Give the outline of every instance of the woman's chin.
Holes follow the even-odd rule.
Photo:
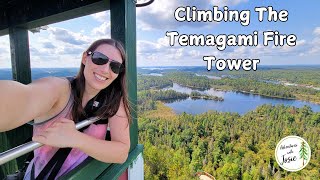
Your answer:
[[[107,87],[106,82],[105,83],[97,82],[96,81],[94,82],[89,83],[92,89],[96,91],[100,91],[105,88]]]
[[[107,87],[104,83],[104,85],[99,85],[95,84],[93,87],[95,90],[100,91],[106,88]]]
[[[88,79],[91,79],[88,81],[88,85],[90,85],[90,87],[94,90],[99,91],[105,89],[108,85],[109,87],[110,81],[110,79],[101,80],[95,77],[96,76],[92,76]]]

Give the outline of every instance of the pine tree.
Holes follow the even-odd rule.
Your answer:
[[[307,160],[308,155],[307,150],[307,146],[306,146],[304,141],[302,141],[300,150],[299,151],[300,155],[300,159],[303,158],[303,165],[301,166],[304,166],[304,160]]]

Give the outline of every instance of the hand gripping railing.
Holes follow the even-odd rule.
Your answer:
[[[5,164],[5,163],[10,161],[25,154],[30,152],[42,146],[43,144],[36,142],[33,141],[23,144],[11,149],[4,152],[0,153],[0,165]],[[78,130],[91,124],[101,119],[97,117],[93,117],[82,121],[76,124],[76,129],[78,129]]]

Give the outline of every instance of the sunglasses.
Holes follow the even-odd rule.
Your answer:
[[[86,53],[91,56],[92,62],[97,65],[103,65],[108,63],[109,61],[110,63],[110,67],[112,71],[116,74],[118,74],[124,70],[124,65],[121,63],[111,59],[105,55],[99,52],[90,52],[90,51]]]

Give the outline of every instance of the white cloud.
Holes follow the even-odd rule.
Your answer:
[[[51,39],[54,39],[62,42],[67,43],[74,45],[81,45],[90,43],[90,39],[84,35],[80,33],[76,33],[63,28],[54,27],[50,27],[49,26],[48,31],[50,34]]]
[[[303,55],[318,55],[316,54],[320,55],[320,27],[316,27],[313,32],[314,36],[315,36],[311,42],[310,43],[310,48],[308,52]]]
[[[320,42],[319,44],[320,39],[318,39],[318,42],[313,41],[314,46],[311,47],[311,48],[307,53],[311,55],[320,54]]]
[[[138,41],[137,42],[137,54],[146,54],[144,55],[152,54],[160,52],[161,48],[161,46],[159,46],[159,44],[153,42],[141,40],[140,40]]]
[[[190,50],[192,51],[188,51],[187,54],[194,58],[198,58],[200,55],[200,51],[194,50]]]
[[[159,46],[166,46],[166,47],[170,46],[169,43],[169,37],[165,36],[163,37],[158,39],[157,42]]]
[[[110,11],[104,11],[102,12],[96,13],[91,15],[94,19],[100,22],[102,22],[102,23],[107,21],[108,23],[110,20]]]
[[[9,37],[7,34],[6,36],[4,36],[0,37],[0,43],[1,41],[0,46],[0,68],[7,68],[11,66],[10,50]],[[1,76],[0,78],[1,80]]]
[[[9,37],[5,38],[7,37],[1,37],[0,42],[1,42],[0,45],[0,54],[5,53],[10,53],[10,48],[9,39],[6,39]]]
[[[61,54],[62,53],[66,55],[66,54],[69,55],[78,55],[85,51],[85,48],[83,48],[79,46],[74,46],[67,45],[63,46],[57,49],[56,52],[57,54]]]
[[[103,38],[110,38],[111,36],[111,29],[110,22],[103,22],[100,26],[95,28],[92,30],[92,34],[96,39]]]
[[[140,29],[145,30],[160,29],[175,28],[182,24],[183,23],[178,23],[174,18],[174,12],[176,8],[180,6],[185,6],[189,4],[185,3],[187,2],[182,0],[170,1],[170,3],[166,3],[162,0],[156,0],[155,2],[150,5],[146,7],[137,8],[137,27]],[[208,1],[204,3],[204,1],[201,1],[203,6],[203,4],[208,4]],[[198,2],[198,6],[200,5]]]
[[[36,34],[29,33],[30,45],[30,52],[31,66],[32,68],[37,67],[79,67],[81,59],[82,52],[86,50],[86,49],[93,40],[85,34],[80,33],[72,31],[71,30],[58,27],[49,27],[48,31],[44,31]]]
[[[320,27],[316,27],[314,31],[313,32],[316,36],[320,36]]]
[[[247,0],[223,1],[219,0],[207,0],[195,1],[177,0],[168,2],[167,0],[156,0],[150,5],[145,7],[137,8],[137,25],[138,29],[146,31],[148,30],[163,29],[170,29],[177,28],[182,26],[193,27],[198,28],[196,27],[207,26],[213,23],[203,23],[177,22],[174,17],[174,13],[177,8],[181,6],[185,7],[188,6],[196,6],[197,9],[212,10],[212,6],[220,6],[218,7],[229,5],[235,5],[249,1]]]
[[[156,40],[156,43],[150,41],[142,40],[137,41],[137,66],[162,66],[183,65],[181,66],[188,65],[197,65],[202,61],[202,57],[200,51],[194,49],[192,47],[169,46],[165,36]],[[189,48],[194,50],[190,50],[189,52]]]
[[[48,49],[55,49],[56,47],[52,42],[46,41],[42,43],[43,48]]]
[[[292,52],[296,51],[300,49],[300,51],[307,46],[306,40],[301,40],[297,41],[295,46],[290,46],[286,45],[280,48],[279,51],[282,52]],[[298,53],[299,52],[295,52],[294,54]]]

